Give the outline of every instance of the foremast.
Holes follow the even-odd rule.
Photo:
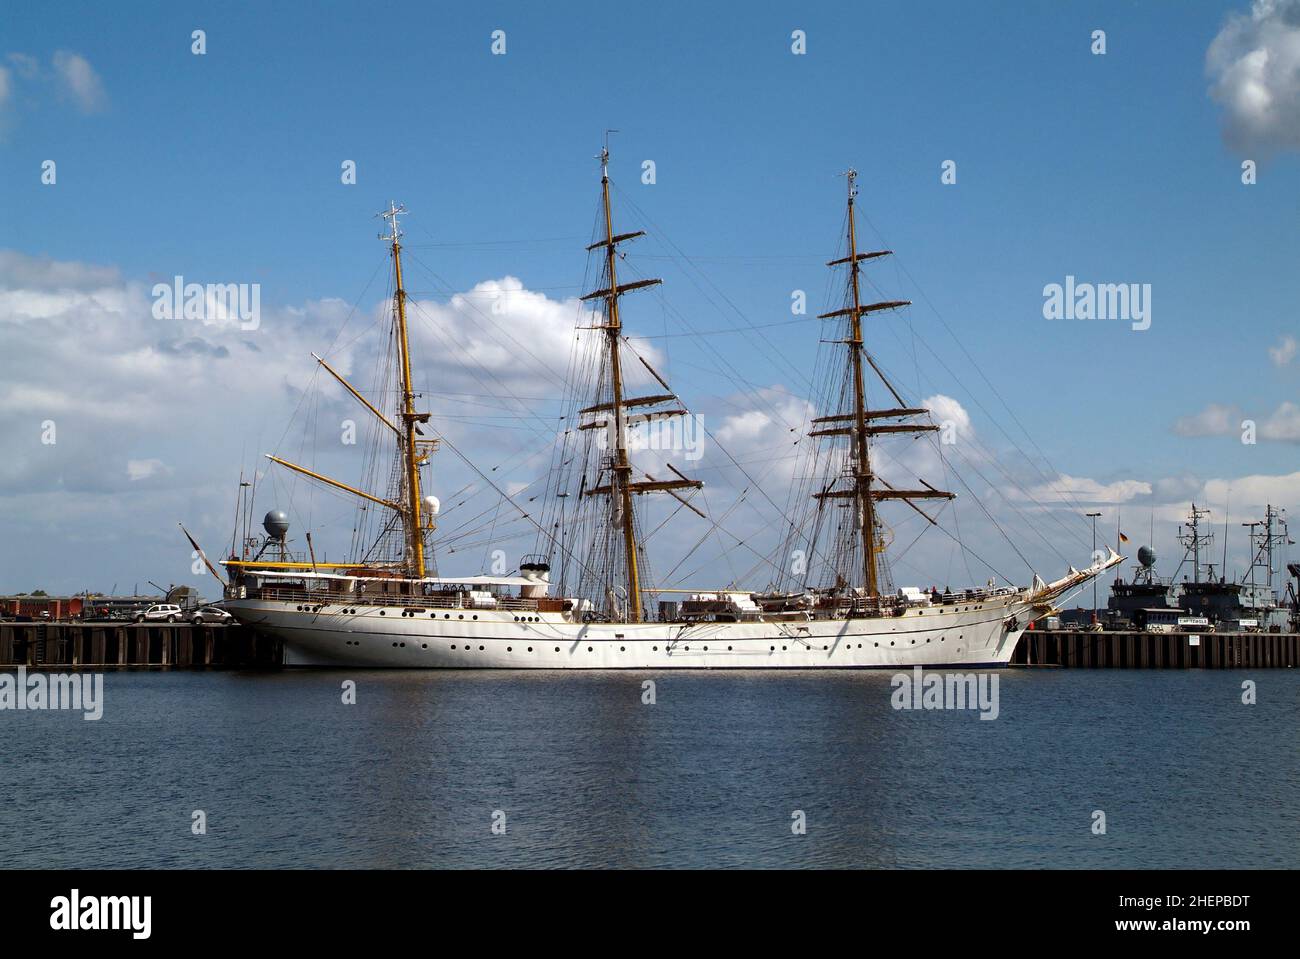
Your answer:
[[[936,521],[914,504],[913,499],[953,499],[956,494],[936,489],[922,479],[923,490],[898,490],[874,474],[871,461],[870,440],[873,435],[892,433],[916,433],[939,430],[937,424],[906,422],[880,423],[876,421],[928,414],[928,409],[907,406],[865,348],[861,317],[873,313],[911,305],[902,300],[863,304],[860,287],[861,262],[891,255],[891,250],[858,253],[856,230],[857,170],[849,169],[845,174],[847,182],[847,256],[827,262],[830,268],[848,264],[848,307],[819,315],[821,319],[847,317],[849,333],[843,342],[848,348],[853,407],[850,411],[814,418],[813,424],[831,424],[812,431],[811,436],[850,436],[849,487],[833,489],[838,476],[813,496],[819,500],[852,499],[862,555],[862,573],[865,596],[871,598],[880,596],[880,575],[878,557],[882,551],[876,505],[880,500],[903,500],[933,525]],[[897,408],[870,410],[865,390],[864,359],[897,402]]]
[[[603,275],[607,286],[581,297],[583,301],[602,300],[605,308],[603,322],[595,328],[603,331],[610,384],[610,401],[585,408],[580,414],[609,414],[609,418],[582,422],[580,429],[602,429],[609,438],[609,458],[603,465],[609,476],[608,484],[598,482],[584,494],[607,496],[613,507],[609,513],[611,525],[621,527],[627,597],[627,620],[634,623],[644,621],[642,568],[636,530],[633,494],[662,491],[678,497],[676,490],[702,488],[702,482],[687,478],[668,463],[678,479],[634,481],[628,446],[628,427],[671,416],[685,415],[687,411],[680,407],[629,414],[628,407],[647,408],[678,400],[673,393],[628,398],[621,354],[623,336],[619,300],[625,293],[662,283],[662,279],[646,279],[620,284],[617,275],[618,245],[644,235],[644,231],[614,234],[608,167],[609,153],[607,143],[600,152],[602,208],[605,238],[588,246],[588,252],[603,248]],[[641,357],[641,364],[667,390],[667,382]]]

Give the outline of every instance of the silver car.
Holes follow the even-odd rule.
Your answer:
[[[223,609],[211,606],[207,606],[192,611],[188,617],[189,621],[196,626],[206,623],[228,624],[233,621],[232,615]]]

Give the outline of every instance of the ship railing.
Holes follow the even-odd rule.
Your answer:
[[[443,593],[424,595],[404,595],[387,593],[343,592],[320,589],[315,590],[279,587],[264,587],[247,591],[248,598],[328,606],[350,606],[357,605],[411,608],[459,609],[488,611],[493,609],[539,611],[538,599],[496,596],[491,604],[476,602],[463,595]]]

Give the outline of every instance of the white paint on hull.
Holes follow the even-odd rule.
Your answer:
[[[791,622],[588,624],[570,622],[564,613],[517,613],[497,610],[432,609],[405,616],[401,607],[351,606],[314,607],[278,600],[244,599],[224,604],[239,621],[284,641],[287,665],[410,668],[611,669],[719,668],[909,668],[913,666],[1000,666],[1008,662],[1029,617],[1030,604],[1021,596],[1010,595],[991,600],[909,610],[904,616]]]

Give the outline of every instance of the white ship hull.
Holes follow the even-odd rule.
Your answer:
[[[1008,662],[1034,608],[1023,593],[993,597],[983,601],[913,609],[900,616],[787,621],[616,624],[572,622],[566,614],[474,609],[436,609],[404,614],[402,607],[357,605],[316,607],[275,599],[234,599],[224,605],[241,623],[283,640],[287,665],[336,667],[545,669],[906,668],[913,666],[1000,667]]]

